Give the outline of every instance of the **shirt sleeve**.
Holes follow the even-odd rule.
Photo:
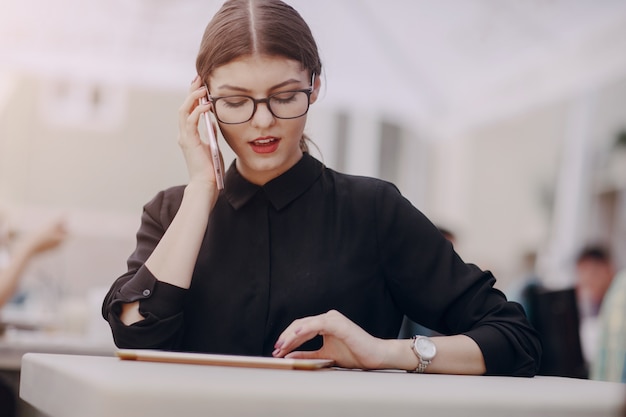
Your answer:
[[[425,216],[403,197],[393,185],[381,182],[377,195],[377,234],[389,288],[400,309],[412,320],[443,334],[464,334],[476,341],[484,356],[487,375],[534,376],[538,370],[541,353],[541,346],[539,337],[526,318],[523,308],[517,303],[507,301],[505,295],[494,287],[495,279],[492,274],[462,260],[454,250],[452,245]]]
[[[182,187],[177,187],[159,193],[154,199],[144,206],[140,228],[137,234],[137,244],[135,250],[128,259],[128,271],[114,282],[103,302],[102,315],[109,323],[116,346],[123,348],[150,348],[176,350],[180,343],[183,318],[183,308],[187,290],[157,280],[144,264],[160,240],[173,218],[180,204],[182,197]],[[144,319],[129,326],[122,323],[119,317],[122,304],[139,301],[139,311]]]

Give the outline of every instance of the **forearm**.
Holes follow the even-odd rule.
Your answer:
[[[200,248],[205,234],[209,216],[215,199],[211,187],[200,183],[190,183],[185,189],[181,203],[174,218],[157,245],[144,264],[156,279],[185,289],[189,288]],[[121,305],[120,320],[127,326],[140,321],[144,318],[139,311],[139,301]]]
[[[205,234],[209,216],[213,204],[211,187],[200,184],[189,184],[185,189],[184,195],[179,209],[172,222],[150,256],[146,261],[145,265],[158,280],[183,288],[189,288],[192,275],[200,248]]]
[[[431,337],[437,348],[437,354],[425,371],[427,373],[456,374],[481,375],[485,373],[486,369],[483,356],[479,347],[474,340],[467,336],[462,335]],[[384,368],[395,369],[413,370],[417,368],[418,364],[418,359],[411,347],[411,340],[403,339],[396,340],[384,340],[383,343],[388,344],[388,355]]]

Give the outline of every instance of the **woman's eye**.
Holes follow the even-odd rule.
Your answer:
[[[272,100],[278,103],[279,104],[286,104],[291,102],[295,100],[296,98],[297,92],[283,92],[285,93],[280,93],[272,96]]]
[[[230,97],[226,98],[222,98],[221,101],[223,106],[231,108],[237,108],[242,107],[249,103],[250,99],[246,97]]]

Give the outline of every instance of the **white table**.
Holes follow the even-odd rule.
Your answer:
[[[369,372],[334,369],[310,371],[277,370],[123,361],[116,358],[30,353],[23,357],[20,395],[24,400],[51,417],[93,417],[252,416],[256,417],[309,416],[427,416],[431,417],[446,416],[548,416],[625,416],[626,385],[622,384],[552,377],[525,378],[412,374],[392,371]]]
[[[67,334],[55,332],[33,331],[14,331],[8,331],[0,337],[0,382],[7,386],[15,393],[16,399],[19,387],[21,363],[23,355],[28,352],[86,355],[113,356],[116,348],[112,340],[104,340],[104,338],[92,338],[77,334]],[[33,409],[22,401],[18,401],[18,417],[30,417],[39,416]],[[4,415],[0,408],[0,416]]]

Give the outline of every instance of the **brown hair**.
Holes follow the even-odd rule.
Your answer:
[[[307,24],[295,9],[279,0],[227,0],[206,27],[201,43],[196,62],[197,73],[206,81],[214,69],[242,56],[257,54],[285,57],[300,62],[303,69],[309,70],[311,76],[320,74],[322,65],[314,38]],[[301,142],[302,151],[308,152],[305,135]]]

